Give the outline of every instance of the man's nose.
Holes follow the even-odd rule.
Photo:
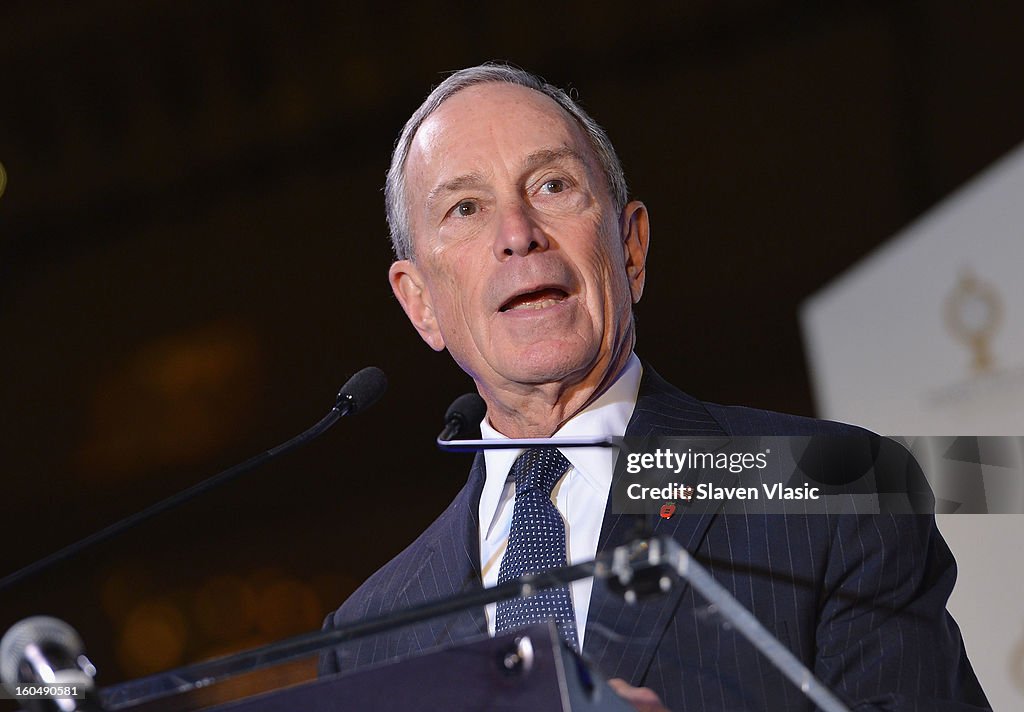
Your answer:
[[[525,256],[531,252],[548,250],[549,245],[548,238],[531,214],[531,207],[520,203],[505,206],[502,210],[493,247],[495,256],[500,260],[504,260],[514,255]]]

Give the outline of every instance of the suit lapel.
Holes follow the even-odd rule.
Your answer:
[[[608,590],[603,580],[595,579],[589,609],[584,648],[584,655],[595,663],[604,675],[622,677],[634,684],[640,681],[686,587],[682,584],[666,595],[640,601],[634,605],[626,605],[620,596]],[[627,438],[645,438],[703,436],[726,436],[725,432],[699,401],[682,393],[663,380],[649,365],[645,364],[637,403],[626,431]],[[683,509],[669,521],[656,516],[646,518],[647,527],[653,534],[670,536],[690,551],[696,550],[715,515],[713,511],[687,513]],[[638,516],[614,514],[610,495],[597,550],[602,551],[627,543],[638,535]],[[622,475],[617,465],[615,477]]]
[[[639,682],[686,586],[680,586],[669,594],[628,606],[600,580],[595,580],[589,609],[584,652],[604,674]],[[466,484],[436,524],[435,533],[426,543],[423,563],[411,577],[403,593],[410,604],[458,594],[481,585],[478,506],[485,477],[484,457],[478,452]],[[700,403],[667,383],[646,363],[637,403],[625,434],[629,438],[658,437],[721,436],[727,434]],[[419,650],[485,634],[488,628],[482,607],[428,622],[428,640],[417,638]],[[670,535],[691,552],[698,547],[715,514],[711,512],[688,514],[682,512],[668,521],[653,516],[647,523],[655,535]],[[613,514],[609,496],[598,546],[598,552],[626,543],[637,535],[637,516]],[[431,592],[429,596],[412,595],[416,589]]]
[[[427,541],[423,564],[410,579],[410,584],[416,580],[419,589],[431,592],[423,600],[450,597],[481,586],[481,576],[479,558],[479,540],[478,507],[484,480],[485,469],[482,454],[477,453],[467,483],[437,523],[436,535]],[[487,627],[483,608],[479,607],[427,622],[430,631],[429,640],[419,642],[422,649],[487,634]],[[412,585],[405,587],[411,593]]]

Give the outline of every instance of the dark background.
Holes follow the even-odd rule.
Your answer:
[[[639,352],[670,380],[700,398],[813,415],[814,407],[796,316],[799,303],[1024,138],[1024,4],[1017,2],[787,2],[762,0],[603,5],[573,0],[543,5],[199,2],[109,0],[77,3],[9,2],[0,5],[0,158],[10,181],[0,200],[0,394],[3,488],[0,575],[295,434],[327,412],[339,384],[365,364],[379,365],[391,378],[390,392],[375,409],[340,425],[310,447],[0,595],[0,630],[31,613],[56,614],[80,629],[104,685],[313,628],[362,580],[410,541],[439,513],[464,481],[468,459],[437,452],[431,443],[448,402],[472,384],[447,358],[422,344],[391,295],[385,275],[390,259],[380,190],[393,142],[405,120],[444,72],[490,59],[510,60],[574,91],[618,146],[633,195],[646,201],[654,224],[647,292],[639,309]]]

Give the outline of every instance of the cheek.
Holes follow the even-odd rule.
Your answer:
[[[626,322],[631,319],[632,309],[632,295],[625,273],[624,265],[618,265],[614,259],[609,259],[602,262],[599,273],[601,281],[598,294],[594,296],[593,301],[600,303],[596,306],[601,310],[595,315],[603,325],[606,332],[605,337],[610,338],[623,329]]]
[[[472,330],[479,328],[473,323],[471,315],[472,298],[464,277],[460,280],[456,274],[449,272],[438,274],[431,292],[435,295],[433,306],[435,318],[445,340],[449,347],[465,343],[470,339]]]

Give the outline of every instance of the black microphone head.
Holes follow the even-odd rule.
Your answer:
[[[353,415],[375,404],[387,389],[388,381],[384,373],[377,367],[369,366],[357,372],[343,385],[338,394],[336,408],[344,408],[346,415]]]
[[[445,424],[450,423],[454,421],[458,423],[458,429],[451,439],[467,436],[466,432],[467,428],[476,429],[486,414],[486,405],[482,397],[475,393],[466,393],[455,399],[448,408],[445,415]]]

